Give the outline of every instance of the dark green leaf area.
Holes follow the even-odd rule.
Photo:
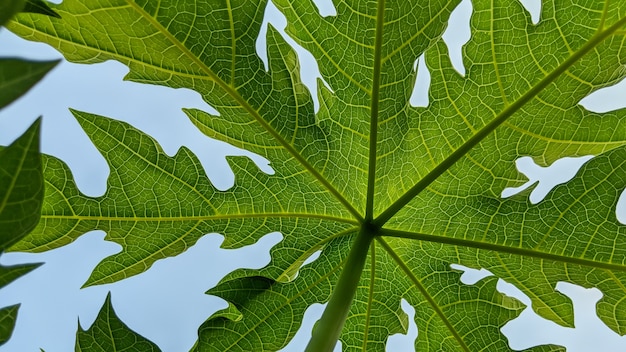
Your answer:
[[[37,263],[33,264],[29,263],[30,264],[23,264],[8,266],[0,265],[0,288],[4,287],[12,282],[18,278],[28,273],[44,263]]]
[[[38,82],[52,69],[59,63],[59,60],[44,62],[38,62],[16,59],[2,58],[0,61],[0,109],[14,101],[24,94]]]
[[[404,282],[405,276],[398,277],[397,267],[377,241],[373,241],[371,245],[362,275],[340,339],[342,343],[343,351],[385,351],[388,337],[394,334],[406,334],[408,327],[408,316],[401,308],[400,303],[409,286],[398,285],[398,279]]]
[[[29,127],[27,131],[9,146],[0,150],[0,256],[6,250],[19,241],[35,228],[40,219],[40,211],[43,200],[43,174],[41,156],[39,151],[40,125],[40,118]],[[0,309],[0,345],[4,344],[10,338],[16,322],[19,305],[20,304]],[[23,265],[7,266],[0,265],[0,289],[39,266],[41,264],[21,264]]]
[[[0,26],[5,24],[15,15],[21,11],[25,7],[26,0],[3,0],[0,4]]]
[[[15,305],[9,306],[0,309],[0,346],[7,342],[10,338],[14,329],[15,324],[17,317],[18,312],[19,304]]]
[[[315,118],[310,94],[301,82],[295,53],[273,29],[268,30],[268,50],[271,72],[267,72],[256,53],[254,43],[259,32],[266,1],[236,1],[226,8],[219,3],[209,3],[198,6],[191,2],[170,0],[159,4],[148,1],[121,6],[117,3],[65,1],[55,8],[67,21],[21,15],[11,27],[13,31],[24,34],[25,26],[36,28],[38,33],[48,33],[47,38],[53,46],[61,47],[67,60],[85,63],[94,63],[112,59],[125,63],[130,69],[127,79],[140,82],[160,84],[175,88],[189,88],[198,92],[221,114],[207,119],[205,133],[264,156],[273,162],[285,163],[288,167],[282,169],[286,177],[304,173],[322,174],[346,204],[364,205],[364,193],[361,187],[350,188],[345,181],[349,175],[360,174],[359,183],[365,185],[365,175],[360,171],[365,165],[366,159],[348,156],[338,150],[349,145],[329,136],[354,140],[356,135],[341,133],[342,127],[336,124],[332,132]],[[76,47],[72,38],[81,38],[87,32],[90,36],[80,47]],[[111,39],[129,37],[141,38],[141,44],[136,46],[137,40],[119,41]],[[353,148],[362,156],[367,154],[362,143]],[[346,207],[335,206],[335,213],[346,213]],[[89,12],[89,16],[71,16],[75,12]],[[327,199],[326,204],[338,203],[337,199]],[[329,150],[337,151],[333,156],[329,156]]]
[[[40,120],[36,120],[28,130],[8,147],[0,150],[0,230],[0,253],[16,243],[34,229],[38,222],[44,194],[42,164],[39,149],[39,136]]]
[[[80,326],[77,332],[75,351],[80,352],[84,351],[95,352],[128,351],[131,352],[141,352],[160,351],[158,346],[130,329],[116,315],[111,302],[111,295],[109,293],[94,323],[88,330],[83,330]]]
[[[52,9],[47,1],[43,0],[27,0],[24,7],[23,11],[26,12],[36,13],[58,18],[62,17]]]
[[[346,351],[359,350],[384,351],[386,338],[395,333],[405,333],[408,326],[407,315],[399,308],[402,297],[416,308],[416,323],[424,328],[416,343],[417,350],[489,350],[493,348],[507,349],[507,341],[499,329],[508,321],[516,317],[524,307],[519,301],[500,294],[495,290],[496,278],[484,280],[471,287],[460,283],[459,274],[450,270],[448,263],[461,260],[455,247],[424,242],[418,247],[412,247],[413,241],[386,239],[383,245],[375,241],[367,262],[347,321],[341,336],[342,345]],[[259,270],[239,270],[232,273],[207,293],[221,297],[231,304],[224,310],[217,313],[201,326],[197,351],[237,350],[276,350],[284,347],[300,325],[303,312],[312,302],[323,302],[333,281],[337,277],[351,237],[342,237],[329,243],[318,260],[302,268],[294,282],[280,283],[257,275]],[[544,345],[536,350],[559,350]],[[342,252],[341,256],[335,255],[336,250]],[[416,271],[408,268],[423,268]]]

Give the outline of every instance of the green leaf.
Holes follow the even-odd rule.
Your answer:
[[[456,72],[441,37],[457,1],[336,1],[337,16],[321,17],[312,1],[274,0],[287,19],[287,34],[316,57],[324,83],[317,90],[321,108],[315,113],[310,93],[300,80],[297,54],[271,26],[267,32],[268,72],[254,51],[266,2],[240,0],[231,2],[67,0],[55,8],[64,20],[20,14],[8,27],[26,38],[53,44],[70,62],[97,63],[113,58],[129,66],[128,80],[195,90],[219,112],[215,115],[195,109],[184,110],[202,132],[270,159],[275,175],[265,175],[248,158],[230,158],[236,181],[234,188],[222,193],[211,186],[195,156],[185,148],[169,158],[151,138],[124,123],[83,112],[73,112],[111,168],[107,191],[102,197],[86,197],[77,190],[67,166],[57,159],[45,157],[46,198],[39,227],[15,249],[39,252],[69,243],[87,231],[100,229],[123,250],[99,264],[86,284],[110,283],[144,271],[159,259],[179,254],[208,232],[224,233],[227,249],[252,243],[267,232],[280,231],[285,239],[272,250],[272,261],[266,268],[234,271],[208,293],[225,298],[229,308],[210,317],[201,328],[195,350],[276,350],[285,346],[299,327],[306,308],[313,303],[329,302],[315,330],[308,350],[332,350],[338,336],[347,350],[383,350],[389,335],[406,331],[407,317],[399,307],[402,297],[415,307],[419,350],[501,350],[509,347],[499,328],[522,311],[522,304],[496,291],[494,277],[467,287],[449,264],[483,267],[525,291],[539,314],[567,327],[574,323],[571,302],[553,290],[559,280],[601,288],[605,295],[598,307],[599,316],[616,332],[626,332],[624,227],[615,216],[615,206],[626,185],[623,179],[626,154],[626,110],[592,114],[578,104],[581,98],[625,78],[626,1],[542,1],[541,21],[535,25],[517,0],[474,0],[470,40],[463,48],[466,75]],[[525,193],[503,200],[501,190],[527,181],[514,168],[514,160],[526,155],[545,166],[563,156],[598,155],[571,181],[554,189],[538,206],[530,203]],[[431,76],[428,107],[413,107],[408,103],[416,77],[414,61],[423,54]],[[306,259],[320,249],[320,259],[302,268]],[[540,346],[536,350],[559,350],[558,346]]]
[[[6,343],[10,338],[13,332],[18,312],[19,304],[16,305],[0,308],[0,345]],[[36,263],[34,264],[24,264],[9,266],[0,265],[0,288],[4,287],[20,277],[39,267],[43,263]]]
[[[60,17],[55,11],[51,9],[46,1],[42,0],[4,0],[0,5],[0,26],[4,25],[15,15],[20,12],[38,13],[59,18]]]
[[[23,95],[38,82],[53,68],[59,63],[59,60],[44,62],[36,62],[17,59],[0,59],[0,108],[3,108]]]
[[[88,330],[84,330],[79,326],[76,336],[76,344],[75,351],[99,351],[103,352],[118,351],[161,351],[155,344],[128,328],[116,315],[111,302],[111,295],[109,293],[94,323]]]
[[[293,175],[294,181],[302,180],[294,185],[282,179],[262,174],[250,160],[239,158],[233,160],[232,165],[237,174],[248,176],[227,192],[219,192],[210,184],[198,160],[187,148],[183,148],[173,157],[167,156],[153,139],[126,124],[95,115],[74,111],[76,117],[108,161],[111,171],[108,182],[108,191],[102,197],[92,198],[80,194],[66,165],[52,157],[45,157],[46,199],[42,211],[42,220],[33,233],[12,249],[23,251],[44,251],[69,243],[87,231],[99,229],[107,232],[107,240],[115,241],[123,247],[123,251],[106,259],[97,266],[88,281],[87,285],[113,282],[145,271],[158,259],[177,255],[192,245],[205,233],[218,232],[227,235],[222,247],[231,248],[251,244],[267,232],[280,231],[287,236],[297,230],[299,235],[294,235],[273,250],[274,256],[279,258],[273,267],[267,269],[268,275],[278,280],[289,280],[291,267],[298,258],[306,259],[308,249],[321,246],[335,233],[355,226],[355,222],[343,216],[329,216],[333,209],[339,209],[329,194],[305,176]]]
[[[60,15],[50,8],[49,4],[43,0],[27,0],[24,7],[23,12],[37,13],[58,18],[61,18]]]
[[[16,322],[19,304],[11,306],[5,307],[0,309],[0,346],[7,342],[11,336]]]
[[[4,287],[18,278],[24,275],[38,267],[43,263],[35,263],[33,264],[22,264],[10,266],[6,266],[0,265],[0,288]]]
[[[27,131],[9,146],[0,150],[0,255],[11,246],[19,241],[29,233],[39,222],[44,193],[43,186],[43,170],[39,145],[40,141],[40,118],[29,127]],[[0,108],[4,107],[27,91],[59,62],[38,63],[12,59],[0,59]],[[18,305],[0,308],[0,345],[8,341],[13,331],[17,317]],[[36,268],[42,264],[22,264],[8,267],[0,265],[0,289]],[[0,25],[6,21],[5,15],[12,15],[11,10],[19,11],[15,1],[0,4]]]
[[[22,11],[25,5],[27,0],[4,0],[0,5],[0,26],[5,25],[13,16]]]
[[[332,240],[326,248],[338,248],[338,251],[325,249],[317,260],[301,269],[296,279],[287,286],[265,277],[255,275],[256,270],[238,270],[226,276],[218,286],[211,289],[208,293],[222,297],[233,305],[209,318],[199,329],[199,340],[196,346],[196,351],[220,351],[238,349],[256,351],[275,350],[283,348],[299,327],[305,309],[311,304],[317,302],[321,303],[327,299],[333,284],[337,278],[353,237],[350,233]],[[240,315],[233,315],[235,308]]]
[[[27,131],[7,148],[0,150],[0,227],[2,231],[0,235],[0,253],[16,243],[34,229],[38,222],[44,194],[41,156],[39,152],[39,136],[40,120],[38,119]]]

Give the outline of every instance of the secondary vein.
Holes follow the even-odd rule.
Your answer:
[[[377,241],[393,259],[398,265],[409,279],[420,292],[424,298],[428,301],[432,308],[445,325],[464,351],[469,352],[470,350],[462,338],[441,309],[439,305],[422,284],[419,279],[415,276],[407,265],[383,238],[379,237],[375,237]]]
[[[425,234],[407,231],[381,229],[381,236],[385,236],[418,240],[479,249],[528,257],[532,257],[540,259],[580,265],[617,271],[626,272],[626,264],[617,264],[594,261],[589,259],[572,257],[568,256],[545,252],[533,249],[516,247],[474,240],[435,235]]]

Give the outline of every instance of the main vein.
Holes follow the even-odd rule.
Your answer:
[[[380,0],[378,3],[375,39],[373,76],[371,102],[370,108],[371,110],[370,125],[369,148],[368,183],[367,190],[365,219],[368,221],[373,219],[373,209],[375,189],[375,177],[377,153],[377,137],[379,106],[381,62],[384,21],[385,0]]]

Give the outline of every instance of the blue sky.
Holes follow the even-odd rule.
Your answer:
[[[104,258],[120,250],[118,245],[104,241],[104,232],[96,231],[84,235],[71,245],[41,254],[7,254],[0,259],[4,265],[26,262],[47,262],[43,266],[0,291],[0,306],[21,302],[17,328],[11,341],[0,348],[0,352],[21,351],[38,351],[39,346],[50,352],[72,350],[78,318],[84,329],[90,325],[109,291],[118,314],[130,327],[158,344],[165,351],[185,351],[195,342],[197,327],[214,311],[225,306],[219,299],[205,295],[205,291],[217,283],[222,276],[238,267],[258,268],[269,262],[268,250],[282,238],[278,233],[268,234],[255,245],[236,250],[219,249],[222,238],[219,234],[207,234],[193,247],[179,256],[160,261],[145,273],[115,284],[80,289],[95,265]],[[62,62],[48,77],[23,98],[0,112],[0,145],[7,145],[26,129],[37,116],[43,115],[42,147],[44,152],[60,158],[69,165],[82,192],[91,196],[103,195],[106,187],[108,167],[68,111],[69,107],[126,121],[157,139],[167,153],[172,156],[183,143],[199,156],[211,181],[221,190],[233,185],[234,177],[225,159],[225,155],[246,155],[254,159],[262,170],[271,173],[270,163],[262,158],[206,137],[196,130],[180,109],[194,107],[213,112],[195,92],[122,81],[127,68],[116,62],[85,66]],[[503,329],[511,340],[511,346],[519,349],[550,342],[570,345],[570,351],[583,351],[598,348],[607,351],[626,348],[626,341],[599,323],[593,311],[594,304],[602,296],[599,291],[562,283],[556,288],[574,299],[577,314],[576,329],[565,329],[538,317],[529,309]],[[60,58],[60,54],[45,45],[21,40],[5,30],[0,30],[0,56],[19,56],[34,59]],[[465,28],[472,6],[465,0],[453,18],[454,23],[446,35],[457,70],[464,71],[460,57],[460,46],[470,37]],[[585,101],[585,106],[596,111],[612,110],[626,105],[626,85],[622,84],[594,95]],[[321,307],[317,304],[305,316],[306,323],[292,345],[285,350],[300,351],[307,340],[315,317],[320,315]],[[415,105],[427,105],[428,75],[423,65],[418,64],[419,79],[412,100]],[[313,86],[318,75],[313,68],[317,65],[309,54],[300,52],[306,85]],[[393,337],[393,350],[402,350],[411,345],[418,331],[413,324],[408,337]],[[548,169],[544,191],[539,191],[538,200],[551,187],[550,174],[576,169],[576,160],[558,170]],[[284,19],[271,10],[267,18],[279,29],[284,26]],[[538,178],[544,170],[520,160],[519,169],[541,171],[528,176]],[[524,301],[529,300],[502,281],[498,287]],[[327,4],[319,7],[324,14],[333,15],[333,8]],[[473,284],[478,276],[463,275],[464,283]],[[537,1],[530,1],[529,8],[537,11]],[[261,42],[258,47],[261,57],[264,49]]]

